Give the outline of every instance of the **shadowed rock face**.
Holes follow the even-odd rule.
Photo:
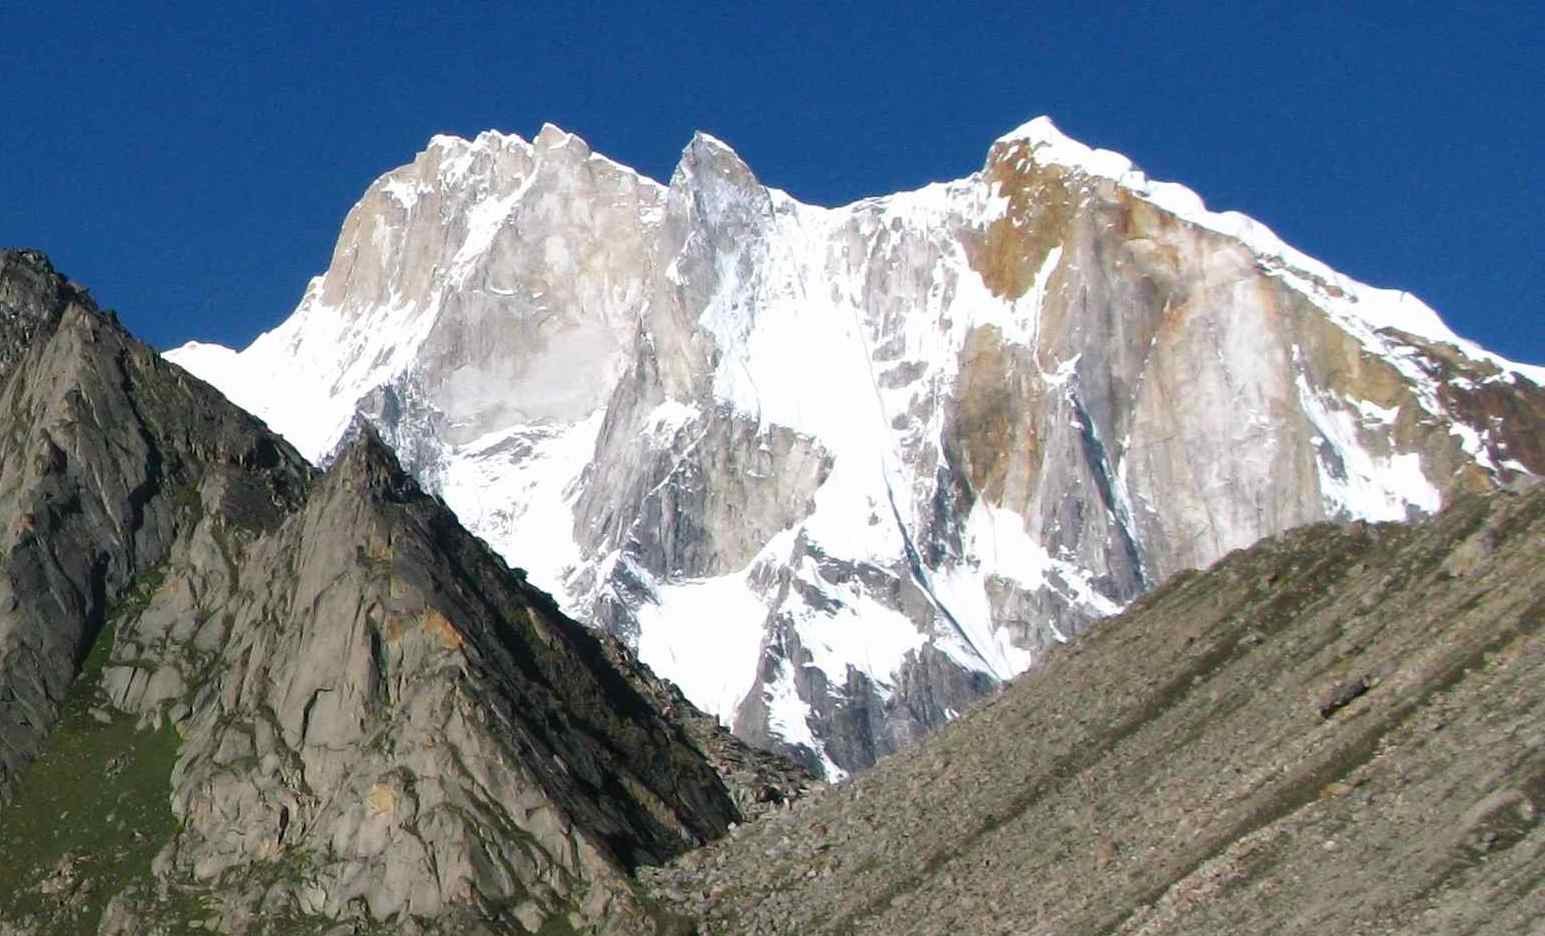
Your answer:
[[[1434,512],[1453,497],[1545,471],[1545,374],[1505,366],[1451,334],[1412,296],[1362,286],[1297,253],[1244,217],[1210,213],[1180,187],[1147,180],[1116,154],[1090,152],[1039,120],[991,144],[981,170],[964,179],[827,210],[763,185],[729,145],[697,134],[665,185],[641,178],[550,126],[530,142],[490,132],[471,141],[437,138],[413,162],[375,182],[346,220],[332,264],[290,319],[240,354],[201,346],[171,352],[324,462],[351,415],[369,418],[418,479],[578,618],[615,634],[739,734],[836,776],[874,763],[1172,575],[1289,528],[1328,519],[1402,520]]]
[[[715,933],[939,933],[1188,934],[1369,932],[1536,933],[1545,920],[1545,635],[1545,484],[1522,491],[1462,497],[1439,516],[1415,525],[1312,525],[1231,554],[1203,573],[1183,573],[928,739],[854,779],[650,874],[658,893]]]
[[[183,532],[185,508],[198,490],[208,487],[211,497],[238,499],[246,522],[260,522],[300,498],[311,472],[286,444],[265,432],[257,421],[227,404],[217,392],[164,362],[151,350],[131,340],[78,289],[62,281],[39,253],[0,251],[0,313],[10,366],[0,372],[0,519],[0,747],[0,793],[13,786],[15,775],[37,752],[82,659],[133,582],[161,564]]]
[[[0,252],[0,322],[27,341],[0,376],[0,804],[0,930],[10,933],[96,932],[133,934],[207,919],[228,933],[307,932],[341,922],[405,932],[528,932],[552,924],[630,933],[654,926],[632,896],[631,869],[701,844],[765,803],[798,795],[809,781],[796,770],[724,737],[620,647],[579,627],[418,488],[372,429],[362,428],[321,476],[255,420],[130,337],[34,253]],[[57,798],[28,779],[73,756],[107,777],[155,772],[136,760],[171,732],[173,754],[140,804],[148,815],[171,808],[164,842],[124,828],[122,850],[59,849],[90,824],[63,814],[28,839],[28,815]],[[105,726],[134,743],[103,765],[83,755]],[[122,796],[100,820],[109,839],[129,813]]]

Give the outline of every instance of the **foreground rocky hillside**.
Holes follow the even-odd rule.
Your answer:
[[[1203,566],[1264,536],[1323,519],[1401,520],[1434,512],[1455,495],[1545,471],[1545,370],[1506,363],[1454,335],[1415,297],[1354,282],[1284,244],[1248,217],[1210,211],[1184,187],[1148,179],[1123,157],[1069,140],[1041,117],[989,145],[981,170],[961,180],[827,209],[764,185],[730,146],[701,133],[689,143],[667,185],[640,176],[551,125],[530,139],[490,132],[469,140],[438,136],[411,162],[374,182],[345,220],[329,269],[311,283],[294,315],[241,352],[196,343],[170,353],[322,463],[357,415],[370,419],[416,477],[575,616],[619,635],[700,706],[758,744],[788,751],[835,778],[901,747],[1179,570]]]
[[[1079,641],[1060,647],[941,732],[840,787],[818,788],[795,766],[746,746],[613,639],[577,625],[418,486],[370,424],[356,423],[323,473],[216,392],[137,342],[37,253],[0,250],[0,936],[178,934],[859,933],[1535,932],[1545,920],[1545,644],[1545,485],[1466,495],[1423,524],[1315,524],[1231,553],[1206,572],[1181,572]]]
[[[252,418],[133,338],[36,252],[0,252],[0,934],[367,933],[651,932],[654,917],[634,896],[631,871],[704,843],[757,809],[797,794],[807,779],[793,766],[745,748],[637,662],[626,649],[575,624],[419,488],[371,429],[358,431],[324,474]]]
[[[1182,573],[917,748],[653,874],[659,893],[684,912],[702,915],[705,934],[1117,934],[1362,933],[1523,934],[1545,929],[1545,485],[1527,492],[1464,497],[1429,523],[1306,527],[1230,555],[1205,573]]]

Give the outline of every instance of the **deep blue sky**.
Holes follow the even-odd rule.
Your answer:
[[[469,135],[489,126],[530,136],[547,120],[579,133],[597,150],[663,180],[695,127],[731,142],[764,181],[824,205],[964,175],[979,167],[993,138],[1045,112],[1073,137],[1125,153],[1153,176],[1189,184],[1214,208],[1245,210],[1291,243],[1366,282],[1409,289],[1436,307],[1456,330],[1516,359],[1545,363],[1544,155],[1545,17],[1540,3],[1476,4],[1448,12],[1420,3],[1271,3],[1241,13],[1224,4],[579,4],[523,5],[464,2],[443,13],[426,4],[73,4],[0,1],[0,244],[41,247],[146,339],[164,348],[194,336],[240,346],[287,316],[311,275],[323,271],[343,216],[374,177],[411,159],[435,131]]]

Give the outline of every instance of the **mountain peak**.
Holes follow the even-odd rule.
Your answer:
[[[1240,212],[1210,210],[1200,195],[1183,184],[1150,178],[1125,155],[1111,150],[1091,147],[1064,134],[1048,116],[1042,114],[996,140],[987,159],[988,170],[1005,169],[1011,173],[1027,173],[1039,166],[1055,166],[1090,178],[1110,180],[1125,191],[1189,224],[1236,239],[1253,253],[1267,272],[1288,282],[1355,335],[1374,353],[1389,354],[1390,341],[1377,333],[1387,329],[1460,349],[1466,355],[1489,363],[1545,387],[1545,367],[1518,364],[1491,353],[1454,333],[1431,307],[1409,292],[1372,286],[1353,280],[1321,261],[1287,244],[1266,225]]]
[[[413,185],[415,175],[419,181],[430,182],[437,178],[439,183],[456,186],[470,176],[485,173],[490,166],[505,163],[511,155],[517,159],[531,154],[534,144],[516,134],[487,128],[470,139],[451,134],[434,134],[412,164],[393,170],[377,180],[376,185],[386,184],[389,190]],[[403,201],[400,192],[393,195]],[[405,203],[409,204],[416,199],[409,198]]]
[[[376,426],[362,415],[355,415],[334,453],[327,470],[327,481],[350,490],[387,493],[392,499],[398,499],[418,490],[418,485],[403,469],[395,451],[381,436]]]
[[[561,145],[577,138],[576,135],[551,122],[543,122],[537,134],[534,138],[533,142],[543,142],[549,145]]]
[[[1324,519],[1398,520],[1435,510],[1459,489],[1484,488],[1545,467],[1536,429],[1545,400],[1475,359],[1483,351],[1434,345],[1436,316],[1407,295],[1367,288],[1291,250],[1244,216],[1212,212],[1184,186],[1149,180],[1124,157],[1075,142],[1043,116],[997,141],[981,173],[912,193],[817,210],[764,186],[727,142],[700,131],[684,146],[667,190],[604,166],[551,124],[539,134],[540,157],[446,159],[469,175],[429,195],[435,210],[351,220],[326,281],[284,327],[291,337],[243,353],[266,369],[252,384],[282,403],[262,415],[325,453],[356,411],[373,420],[412,475],[572,611],[617,634],[747,740],[795,753],[828,774],[861,768],[959,711],[969,700],[1179,570],[1202,566],[1269,533]]]
[[[695,131],[689,143],[683,150],[671,180],[672,187],[677,187],[688,180],[712,177],[735,188],[749,190],[760,189],[760,183],[749,166],[732,147],[718,138],[700,130]]]
[[[1011,142],[1017,140],[1023,140],[1036,144],[1072,142],[1056,125],[1049,115],[1042,114],[1033,118],[998,138],[998,142]]]
[[[706,147],[721,150],[734,155],[734,148],[719,138],[703,130],[695,130],[687,148],[698,147]]]
[[[541,127],[532,144],[538,153],[562,152],[565,158],[582,160],[587,159],[592,155],[592,150],[586,141],[579,136],[547,121]]]
[[[65,279],[58,274],[46,254],[38,250],[19,248],[15,249],[0,249],[0,303],[4,303],[7,317],[18,314],[29,308],[35,316],[41,312],[37,307],[40,302],[51,307],[58,303],[65,286]]]
[[[1038,164],[1052,164],[1119,181],[1135,170],[1133,163],[1125,155],[1109,150],[1093,148],[1068,136],[1060,130],[1048,115],[1040,115],[999,138],[994,145],[1022,143],[1028,145],[1033,161]]]
[[[23,248],[0,250],[0,377],[4,376],[33,343],[54,330],[66,308],[75,302],[94,312],[96,308],[86,291],[73,285],[57,272],[48,257],[41,251]]]
[[[29,269],[41,275],[56,275],[53,265],[45,253],[37,249],[21,247],[22,248],[0,248],[0,276],[14,275],[16,269]]]

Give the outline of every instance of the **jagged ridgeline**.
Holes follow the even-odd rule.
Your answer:
[[[838,777],[897,751],[1167,578],[1273,534],[1322,519],[1402,520],[1433,513],[1455,496],[1545,471],[1545,369],[1506,362],[1455,335],[1414,296],[1360,284],[1293,249],[1247,217],[1209,210],[1183,186],[1151,180],[1120,155],[1079,145],[1039,118],[989,144],[979,171],[960,179],[835,207],[812,206],[766,185],[727,143],[695,135],[668,180],[648,180],[552,125],[533,136],[434,137],[417,157],[371,184],[343,222],[329,269],[312,281],[294,314],[241,351],[194,343],[169,353],[321,462],[356,415],[371,420],[417,479],[580,620],[612,632],[740,735]]]
[[[35,251],[0,251],[0,934],[172,933],[207,927],[237,933],[490,932],[650,931],[658,921],[634,898],[630,872],[721,835],[755,799],[778,800],[804,781],[796,770],[746,751],[612,642],[581,629],[417,487],[372,430],[359,431],[326,473],[318,473],[264,425],[133,338]]]

